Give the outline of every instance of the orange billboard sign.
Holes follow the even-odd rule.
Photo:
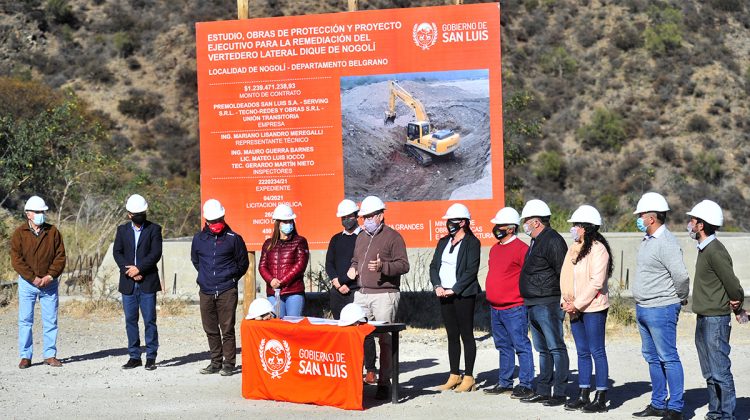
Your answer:
[[[336,215],[337,204],[346,197],[359,203],[366,195],[376,195],[386,203],[386,223],[400,231],[409,247],[432,247],[446,231],[443,215],[452,202],[462,202],[471,210],[474,232],[486,245],[493,242],[490,219],[504,204],[500,27],[499,4],[484,4],[371,11],[200,23],[196,24],[202,200],[217,198],[225,206],[227,222],[245,238],[249,250],[259,249],[272,230],[271,212],[280,203],[290,204],[297,215],[297,229],[313,249],[325,249],[331,236],[342,228]]]

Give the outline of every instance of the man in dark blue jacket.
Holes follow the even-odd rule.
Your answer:
[[[222,376],[229,376],[233,374],[236,361],[236,342],[234,330],[238,297],[237,283],[250,267],[244,239],[232,230],[224,221],[225,211],[219,200],[209,199],[204,203],[203,214],[206,224],[203,230],[194,236],[191,248],[191,260],[198,273],[197,282],[199,286],[200,309],[203,327],[208,339],[211,356],[211,362],[207,367],[200,370],[200,374],[211,374],[220,372]]]
[[[568,378],[569,360],[563,334],[564,313],[560,306],[561,293],[560,286],[560,273],[567,250],[567,246],[562,236],[550,227],[551,211],[545,202],[536,199],[528,201],[522,211],[523,226],[524,232],[532,238],[529,249],[522,268],[519,281],[519,288],[527,310],[533,344],[539,355],[540,372],[537,381],[535,395],[520,400],[526,403],[541,403],[546,406],[558,406],[566,403],[565,386]]]
[[[126,204],[127,216],[130,221],[118,226],[113,247],[113,257],[120,270],[120,276],[118,289],[122,296],[128,342],[129,361],[121,368],[131,369],[142,365],[141,358],[139,324],[139,308],[143,319],[145,330],[146,354],[145,370],[154,370],[159,345],[158,338],[156,307],[156,292],[162,290],[157,265],[162,256],[162,239],[161,226],[147,220],[148,204],[142,196],[135,194],[129,197]]]

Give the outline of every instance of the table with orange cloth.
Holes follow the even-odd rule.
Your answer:
[[[352,410],[362,410],[363,381],[362,376],[364,338],[375,330],[374,326],[367,324],[346,327],[312,324],[305,318],[295,323],[276,319],[267,321],[243,320],[241,327],[242,353],[242,396],[249,399],[263,399],[332,406]]]

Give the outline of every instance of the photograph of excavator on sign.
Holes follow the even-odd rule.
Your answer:
[[[341,92],[343,156],[345,196],[360,200],[368,195],[376,195],[387,201],[418,201],[488,199],[492,198],[489,92],[488,70],[456,71],[392,74],[343,77],[340,82]]]

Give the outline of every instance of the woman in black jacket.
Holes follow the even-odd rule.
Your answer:
[[[450,368],[450,376],[446,383],[437,389],[444,390],[455,389],[456,392],[467,392],[476,390],[473,369],[476,356],[476,346],[473,334],[475,301],[477,295],[480,291],[477,275],[479,267],[481,245],[470,229],[470,212],[463,204],[455,203],[447,211],[443,219],[447,220],[446,225],[449,234],[439,240],[430,267],[430,279],[436,294],[440,301],[442,318],[447,331]],[[463,380],[458,372],[461,352],[461,341],[463,342],[465,357],[465,367]]]

